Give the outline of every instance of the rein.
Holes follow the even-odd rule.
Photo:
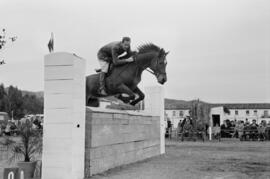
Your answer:
[[[156,73],[153,71],[147,68],[146,67],[146,71],[147,71],[155,76],[158,76],[159,75],[164,73]],[[117,77],[121,75],[122,72],[126,70],[127,67],[128,69],[128,66],[132,63],[129,63],[118,75]],[[134,61],[136,61],[136,55],[134,58]],[[158,64],[158,61],[157,62]],[[157,64],[156,63],[156,65],[157,65]],[[165,72],[165,74],[166,74],[166,73]]]
[[[153,70],[148,69],[145,70],[154,75],[156,74],[152,71]]]

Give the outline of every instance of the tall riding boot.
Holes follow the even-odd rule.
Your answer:
[[[100,89],[100,94],[106,96],[104,95],[108,95],[107,94],[105,90],[105,74],[107,73],[101,72],[99,78],[100,87],[99,91]]]

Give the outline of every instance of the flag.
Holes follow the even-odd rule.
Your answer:
[[[6,64],[5,63],[5,61],[3,59],[1,62],[0,60],[0,65]]]
[[[54,51],[54,40],[53,33],[51,33],[51,37],[48,44],[49,51],[50,53]]]

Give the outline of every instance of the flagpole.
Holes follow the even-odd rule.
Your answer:
[[[54,52],[54,35],[52,31],[51,33],[51,37],[48,44],[48,48],[50,53]]]

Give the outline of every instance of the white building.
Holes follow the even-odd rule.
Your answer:
[[[251,123],[252,120],[256,120],[257,124],[258,124],[263,120],[267,121],[265,122],[270,122],[270,104],[262,103],[256,104],[252,103],[254,104],[224,104],[218,107],[215,107],[211,108],[211,118],[214,126],[216,123],[221,124],[219,125],[223,124],[225,120],[236,121],[244,121],[244,122],[248,121]],[[228,108],[230,112],[229,114],[225,114],[223,106],[226,106],[227,110]]]
[[[270,122],[270,104],[268,103],[247,103],[243,104],[211,104],[212,107],[210,113],[210,125],[214,126],[217,122],[219,125],[223,124],[226,119],[230,120],[231,121],[237,121],[241,120],[245,122],[247,119],[250,123],[254,118],[256,120],[258,124],[263,120],[267,121],[265,122]],[[190,108],[185,105],[179,105],[178,103],[177,107],[175,106],[169,106],[165,107],[165,114],[167,119],[171,120],[172,123],[174,128],[177,128],[178,123],[181,119],[182,121],[186,115],[189,115],[189,110]],[[224,111],[224,107],[225,107],[230,110],[230,114],[225,113]]]
[[[177,128],[178,124],[180,120],[182,121],[186,115],[189,115],[189,108],[168,108],[166,109],[165,107],[165,117],[166,119],[171,121],[174,128]]]

